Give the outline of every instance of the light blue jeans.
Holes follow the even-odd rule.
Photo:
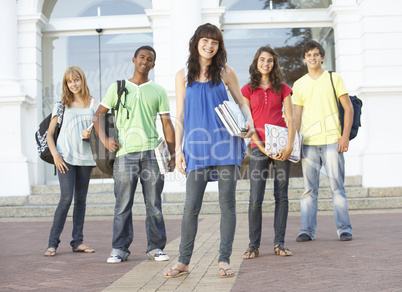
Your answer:
[[[187,174],[186,187],[186,197],[181,226],[181,241],[179,251],[180,255],[178,261],[188,266],[193,252],[195,238],[197,233],[198,223],[198,216],[201,209],[204,194],[208,179],[212,175],[218,178],[219,202],[221,214],[220,227],[220,236],[221,240],[220,245],[218,262],[223,262],[230,263],[230,257],[232,253],[232,248],[236,225],[236,201],[235,196],[238,172],[239,167],[236,165],[229,165],[225,166],[209,167],[192,171]]]
[[[334,217],[338,236],[344,232],[352,233],[352,229],[349,214],[347,200],[344,184],[345,173],[344,166],[345,165],[343,154],[338,152],[338,143],[326,145],[303,145],[302,154],[302,166],[305,190],[300,200],[302,229],[300,229],[300,234],[304,233],[309,235],[311,239],[316,239],[317,223],[318,195],[320,172],[321,167],[324,165],[328,179],[333,201]]]
[[[129,247],[133,240],[132,205],[133,207],[134,195],[138,181],[140,178],[146,210],[146,222],[147,248],[146,252],[158,248],[163,250],[166,244],[166,233],[161,203],[161,195],[164,184],[164,177],[160,172],[153,150],[131,153],[115,158],[114,169],[113,175],[114,179],[114,190],[116,201],[114,214],[113,231],[113,239],[112,243],[113,249],[113,254],[118,254],[125,257],[130,254]]]

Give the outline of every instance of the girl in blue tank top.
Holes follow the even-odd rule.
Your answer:
[[[230,265],[230,260],[236,223],[235,195],[238,171],[246,149],[242,138],[251,137],[255,131],[250,110],[244,102],[236,74],[232,68],[226,64],[227,56],[221,31],[214,25],[208,23],[198,27],[189,44],[190,53],[186,68],[181,69],[176,75],[176,102],[177,112],[175,129],[176,143],[176,166],[179,172],[186,175],[186,198],[181,228],[181,234],[180,255],[178,261],[171,269],[164,272],[164,278],[172,278],[187,274],[194,246],[198,223],[198,217],[207,183],[211,180],[218,180],[219,192],[219,202],[221,210],[221,233],[220,254],[218,259],[219,271],[219,277],[231,277],[235,275]],[[229,134],[217,115],[214,109],[228,99],[226,86],[246,118],[247,135],[243,137],[234,137]]]

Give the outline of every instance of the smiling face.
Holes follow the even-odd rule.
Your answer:
[[[134,62],[136,72],[140,73],[141,74],[147,75],[152,68],[154,68],[155,64],[155,57],[153,52],[145,49],[141,49],[138,53],[136,57],[133,57],[133,64]]]
[[[82,81],[80,77],[79,76],[75,76],[72,74],[68,77],[70,78],[66,78],[66,83],[68,87],[68,88],[73,94],[77,94],[81,92],[82,88]]]
[[[198,43],[198,52],[201,58],[210,59],[211,59],[215,56],[218,51],[219,47],[219,41],[217,41],[217,40],[205,37],[201,37]]]
[[[265,51],[263,51],[260,55],[258,59],[257,66],[258,71],[263,75],[269,75],[269,74],[272,70],[274,66],[274,57],[269,53]]]
[[[308,68],[313,70],[320,69],[324,60],[324,58],[321,54],[318,48],[313,48],[305,53],[303,60],[306,64]]]

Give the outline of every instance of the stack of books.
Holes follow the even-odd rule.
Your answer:
[[[265,124],[265,148],[268,154],[273,155],[277,154],[281,151],[287,146],[288,140],[288,129],[284,127],[277,126],[275,125]],[[300,162],[301,154],[302,135],[296,132],[293,150],[288,160],[295,163]]]
[[[155,149],[155,154],[158,164],[161,174],[164,174],[169,172],[168,164],[171,159],[170,153],[166,142],[163,138],[159,138],[158,142],[158,146]]]
[[[239,107],[236,103],[228,101],[224,101],[224,103],[215,108],[215,110],[228,132],[233,136],[243,136],[247,134],[246,124],[246,120]]]

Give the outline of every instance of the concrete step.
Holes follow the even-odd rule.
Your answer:
[[[366,210],[393,209],[402,208],[402,196],[398,197],[359,198],[349,198],[348,201],[349,210]],[[38,206],[26,205],[24,206],[8,206],[0,207],[0,218],[44,217],[53,217],[57,205]],[[114,212],[114,204],[87,204],[86,216],[113,216]],[[181,215],[184,208],[184,203],[163,203],[163,213],[166,215]],[[219,202],[204,202],[201,212],[203,214],[219,214]],[[332,199],[320,199],[318,203],[318,211],[333,211]],[[263,213],[274,213],[275,202],[271,200],[267,200],[263,202]],[[236,208],[237,213],[248,213],[248,201],[237,201]],[[145,209],[144,204],[134,204],[133,209],[133,216],[141,216],[145,215]],[[299,200],[289,200],[289,212],[300,212],[300,207]],[[73,207],[69,211],[69,216],[72,216]]]
[[[41,185],[37,186],[32,186],[31,195],[59,194],[60,190],[59,185]],[[114,187],[112,182],[110,183],[90,183],[88,192],[89,194],[100,193],[113,193]],[[350,177],[345,177],[345,187],[358,187],[362,184],[360,176],[354,176]],[[303,178],[290,178],[289,183],[289,189],[303,189]],[[250,189],[250,185],[249,180],[239,180],[237,184],[237,190],[243,190],[247,191]],[[170,181],[166,181],[165,184],[164,192],[169,193],[177,191],[177,186]],[[324,177],[320,179],[320,187],[329,187],[328,179]],[[268,179],[266,185],[266,190],[273,190],[273,179]],[[137,186],[136,192],[141,193],[142,189],[140,182]],[[181,191],[185,190],[184,184],[181,185]]]
[[[18,200],[13,205],[18,206],[27,205],[38,206],[57,205],[59,200],[60,194],[45,194],[43,195],[35,195],[27,196],[25,200]],[[87,204],[99,205],[108,204],[114,204],[115,198],[113,193],[89,193],[87,197]],[[185,195],[184,191],[179,193],[162,193],[162,203],[178,203],[176,204],[184,203],[185,199]],[[360,187],[347,187],[347,192],[348,198],[361,198],[368,197],[368,189]],[[290,189],[288,192],[288,196],[289,200],[298,200],[303,193],[303,189]],[[204,202],[217,202],[219,197],[218,192],[206,192],[204,196]],[[236,197],[237,201],[248,201],[249,197],[249,191],[236,191]],[[329,188],[321,188],[319,195],[319,199],[327,199],[331,198],[331,193]],[[134,204],[140,204],[144,203],[143,197],[142,193],[135,192],[134,200]],[[266,190],[264,198],[267,200],[274,200],[273,190]],[[10,206],[11,201],[8,205]]]
[[[17,197],[0,197],[0,218],[31,217],[52,217],[59,200],[59,185],[53,186],[36,186],[32,188],[32,195]],[[386,209],[402,208],[402,188],[365,188],[361,186],[361,177],[347,177],[345,181],[349,210]],[[113,192],[113,183],[105,184],[90,184],[87,202],[87,216],[113,216],[115,199]],[[162,196],[164,214],[175,215],[181,215],[184,207],[185,194],[183,190],[171,188],[167,185]],[[291,178],[289,186],[289,212],[300,212],[299,199],[303,192],[303,180],[299,178]],[[238,213],[247,213],[249,196],[249,180],[240,180],[238,184],[236,196]],[[332,210],[332,201],[327,179],[323,178],[320,182],[319,199],[318,209],[324,211]],[[207,191],[204,196],[204,202],[201,212],[207,214],[219,214],[218,191]],[[273,181],[268,179],[264,199],[263,212],[274,213]],[[139,183],[134,200],[133,215],[145,215],[145,210],[141,187]],[[69,214],[70,217],[73,209],[71,206]]]
[[[345,177],[345,187],[361,187],[362,185],[362,180],[361,176],[351,176],[349,177]],[[304,187],[304,182],[302,177],[293,177],[289,179],[289,189],[303,189]],[[237,184],[237,190],[244,190],[248,191],[250,189],[250,185],[249,180],[239,180]],[[328,178],[324,177],[320,177],[320,188],[325,187],[323,188],[329,187],[329,182]],[[271,178],[267,180],[266,187],[267,190],[273,190],[274,182],[272,178]]]

